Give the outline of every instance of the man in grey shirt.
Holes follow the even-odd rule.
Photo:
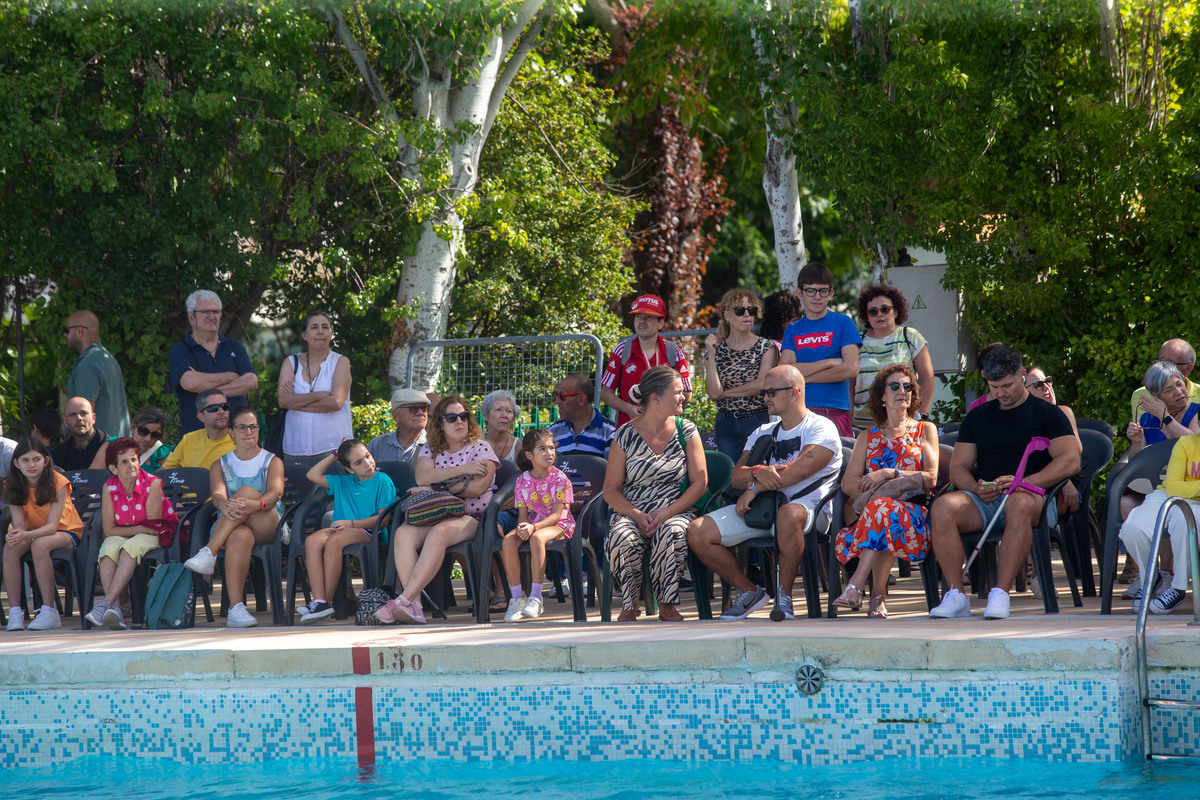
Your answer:
[[[96,417],[96,426],[112,435],[125,438],[130,435],[129,413],[122,371],[116,359],[99,341],[99,320],[90,310],[80,310],[69,316],[64,330],[68,346],[80,354],[67,384],[67,397],[83,397],[91,401]]]
[[[412,463],[426,440],[426,430],[430,405],[429,397],[415,389],[401,388],[394,391],[391,398],[392,417],[396,425],[396,432],[376,436],[367,446],[368,450],[377,463],[386,461]]]

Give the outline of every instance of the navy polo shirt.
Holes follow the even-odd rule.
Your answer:
[[[185,339],[172,347],[169,357],[170,383],[178,401],[180,411],[181,435],[200,429],[202,425],[197,417],[197,395],[182,388],[180,382],[184,374],[191,368],[206,373],[235,372],[238,376],[255,372],[247,352],[240,342],[221,336],[214,356],[189,334]],[[245,396],[228,396],[231,409],[249,404]]]

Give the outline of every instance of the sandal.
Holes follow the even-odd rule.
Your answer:
[[[503,596],[498,595],[493,597],[489,600],[489,612],[503,612],[507,611],[508,604],[507,601]]]
[[[880,595],[876,595],[871,598],[868,614],[868,618],[875,619],[886,619],[888,616],[884,597]]]
[[[834,601],[834,605],[846,608],[850,610],[858,610],[862,604],[862,595],[858,588],[851,583],[848,583],[842,593]],[[851,599],[851,592],[853,592],[853,599]]]
[[[640,614],[640,608],[636,607],[632,609],[622,609],[617,619],[618,622],[635,622]]]
[[[673,605],[659,603],[660,612],[658,617],[660,621],[669,622],[676,622],[683,621],[684,617],[680,613]]]

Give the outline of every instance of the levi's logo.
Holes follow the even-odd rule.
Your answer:
[[[798,335],[794,337],[794,345],[797,350],[803,349],[832,346],[833,332],[822,332],[805,335]]]

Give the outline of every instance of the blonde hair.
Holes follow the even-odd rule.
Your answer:
[[[735,306],[737,299],[746,298],[750,300],[750,304],[755,308],[757,317],[762,318],[762,302],[755,292],[749,289],[738,287],[725,292],[718,305],[718,313],[720,317],[716,331],[716,336],[719,341],[724,341],[730,334],[730,329],[725,315]]]

